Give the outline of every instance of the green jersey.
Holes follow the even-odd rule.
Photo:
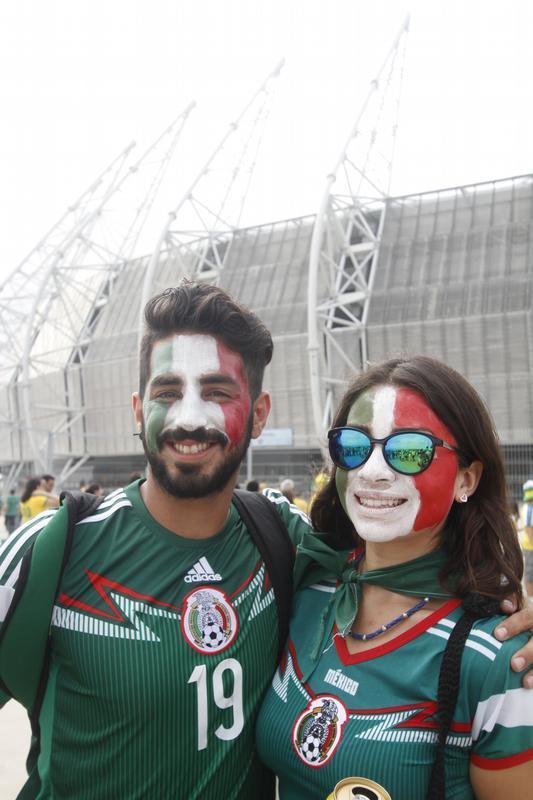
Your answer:
[[[450,633],[462,613],[457,600],[450,601],[409,630],[386,643],[356,654],[349,654],[345,641],[333,628],[329,642],[315,664],[309,659],[315,643],[316,625],[335,587],[323,581],[296,594],[288,648],[263,704],[258,720],[257,744],[261,758],[280,777],[280,800],[324,800],[341,779],[356,776],[369,778],[384,787],[395,800],[425,800],[436,749],[437,685],[443,651]],[[498,619],[492,618],[476,622],[468,638],[462,659],[460,692],[445,747],[446,799],[462,800],[474,798],[468,776],[471,762],[485,769],[502,769],[533,759],[533,693],[521,687],[521,676],[510,670],[510,655],[519,645],[519,639],[502,644],[491,636]]]
[[[96,512],[78,523],[52,618],[50,672],[40,716],[40,749],[33,784],[38,786],[32,798],[175,800],[179,798],[260,798],[265,776],[253,745],[257,708],[275,669],[278,643],[278,619],[274,595],[264,563],[233,505],[224,528],[215,535],[202,540],[183,538],[158,525],[145,508],[137,483],[109,495]],[[50,517],[49,512],[32,521],[7,542],[0,554],[0,597],[7,608],[23,554]],[[269,493],[296,544],[308,526],[307,518],[276,493]]]

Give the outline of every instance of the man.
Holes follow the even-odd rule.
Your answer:
[[[139,392],[133,395],[134,416],[149,465],[146,480],[111,493],[94,514],[78,524],[52,618],[50,671],[40,715],[40,752],[24,797],[115,798],[167,800],[186,798],[241,800],[271,796],[268,780],[255,754],[253,739],[258,706],[273,673],[277,654],[277,611],[264,563],[231,501],[238,470],[251,438],[259,437],[268,417],[270,398],[262,389],[263,372],[272,355],[272,338],[260,321],[217,287],[185,283],[152,299],[145,309],[146,330],[141,347]],[[53,513],[48,511],[5,544],[0,554],[0,588],[12,593],[22,554]],[[268,495],[284,520],[295,545],[308,528],[306,517],[276,492]]]
[[[111,493],[94,514],[78,524],[52,619],[50,672],[40,715],[40,753],[29,781],[38,797],[151,798],[260,798],[268,783],[253,746],[254,728],[259,702],[274,672],[278,649],[277,608],[263,562],[231,500],[238,470],[251,438],[260,436],[270,409],[270,396],[261,389],[264,369],[272,354],[272,339],[260,321],[214,286],[186,284],[155,297],[146,308],[146,332],[141,346],[139,392],[133,395],[134,415],[148,462],[147,479]],[[47,512],[21,531],[0,555],[0,580],[6,593],[14,588],[21,557],[54,512]],[[306,518],[278,496],[277,507],[295,544],[307,528]]]
[[[524,556],[525,572],[525,582],[526,592],[529,597],[533,599],[533,480],[529,479],[523,485],[523,504],[521,512],[521,544]]]
[[[293,480],[287,477],[280,482],[280,492],[288,499],[290,503],[306,513],[308,509],[308,504],[303,498],[296,495],[295,490],[295,484]]]
[[[55,482],[55,477],[49,474],[45,474],[41,476],[41,481],[40,488],[44,493],[52,494],[54,488]]]
[[[4,507],[5,525],[8,535],[14,532],[18,524],[20,518],[19,507],[20,498],[16,493],[13,487],[6,499]]]

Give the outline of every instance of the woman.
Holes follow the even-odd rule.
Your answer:
[[[533,696],[520,686],[520,676],[509,669],[509,655],[514,646],[493,639],[495,616],[473,620],[496,609],[502,596],[521,596],[522,559],[507,504],[502,461],[490,418],[477,393],[459,374],[436,360],[420,356],[389,361],[358,376],[347,391],[328,436],[334,471],[312,506],[311,516],[315,529],[350,538],[356,549],[346,559],[328,548],[320,537],[308,536],[298,550],[296,577],[301,590],[296,595],[288,649],[264,703],[258,723],[258,749],[264,761],[280,776],[280,800],[325,798],[342,778],[359,775],[382,786],[394,800],[422,800],[427,797],[493,800],[506,796],[521,800],[531,797],[533,754]],[[379,799],[379,790],[362,788],[357,796]],[[336,585],[323,579],[334,574]]]
[[[41,488],[42,479],[36,478],[29,478],[26,483],[20,499],[20,510],[22,522],[24,524],[45,510],[58,507],[59,503],[59,498]]]

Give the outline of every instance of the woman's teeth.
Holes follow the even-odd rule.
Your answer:
[[[372,508],[389,508],[399,506],[406,501],[402,498],[374,498],[357,496],[358,501],[362,506]]]

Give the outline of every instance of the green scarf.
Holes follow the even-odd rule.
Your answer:
[[[311,533],[306,533],[297,548],[295,572],[295,585],[299,590],[308,587],[324,576],[325,572],[339,581],[339,586],[324,610],[319,623],[319,632],[313,648],[314,660],[322,650],[323,641],[331,626],[325,624],[334,620],[340,635],[345,636],[350,630],[357,615],[361,592],[361,585],[365,583],[379,585],[393,592],[418,597],[449,598],[454,596],[443,589],[437,576],[447,559],[443,549],[438,549],[410,561],[380,569],[359,573],[353,563],[345,561],[345,555],[331,549],[326,543],[327,535]]]

